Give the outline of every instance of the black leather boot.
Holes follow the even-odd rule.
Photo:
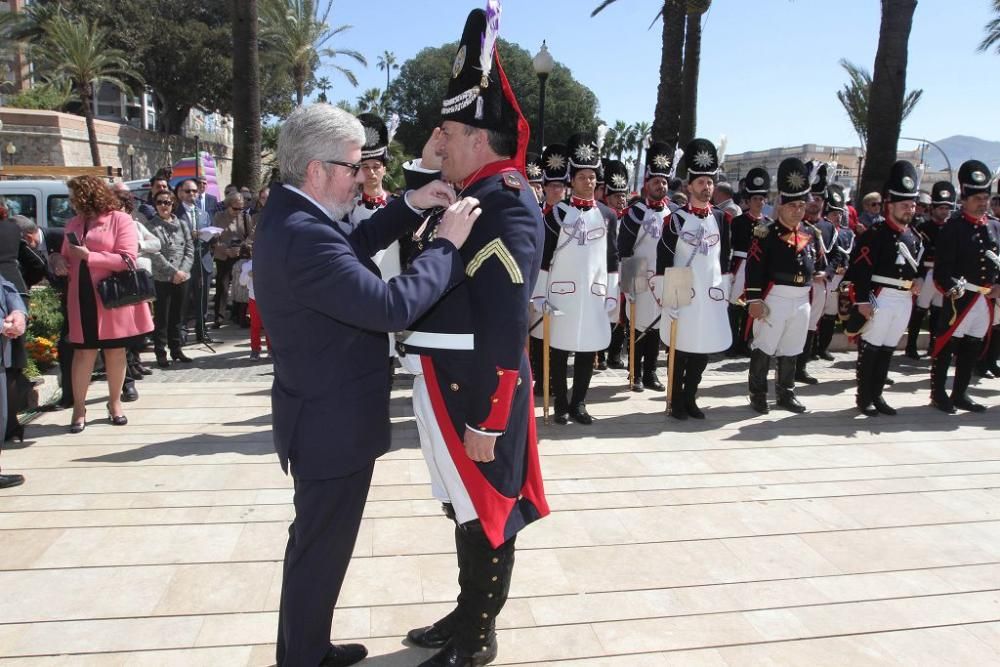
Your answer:
[[[955,408],[973,412],[985,412],[985,407],[975,402],[968,396],[967,391],[976,362],[982,351],[983,339],[966,336],[956,341],[956,364],[951,399]]]
[[[625,326],[622,324],[613,324],[612,327],[610,344],[607,353],[607,367],[615,369],[621,369],[625,367],[622,361],[622,352],[625,336]]]
[[[951,399],[946,390],[946,381],[955,346],[955,339],[950,339],[942,348],[932,362],[931,371],[931,405],[946,413],[953,415],[956,411]]]
[[[998,367],[998,355],[1000,355],[1000,327],[993,327],[990,333],[989,342],[987,343],[985,352],[976,364],[976,372],[977,376],[987,379],[994,379],[1000,376],[1000,367]]]
[[[514,537],[495,550],[491,547],[478,520],[456,527],[456,543],[459,556],[459,578],[461,590],[458,597],[458,606],[454,613],[456,618],[450,639],[439,652],[423,663],[420,667],[478,667],[493,662],[498,654],[495,629],[496,618],[507,600],[515,556]]]
[[[859,348],[856,370],[856,383],[857,387],[856,400],[856,408],[863,414],[867,416],[875,416],[879,414],[879,410],[874,405],[875,387],[878,382],[879,347],[870,344],[859,338],[858,344]]]
[[[886,403],[883,397],[883,391],[889,371],[894,350],[892,346],[881,346],[876,349],[876,362],[872,388],[872,404],[879,413],[891,416],[897,415],[897,411]]]
[[[748,384],[750,403],[752,408],[760,414],[769,414],[769,408],[767,401],[768,379],[771,357],[759,349],[751,351],[750,360]]]
[[[794,385],[798,359],[800,357],[790,356],[778,356],[777,391],[777,406],[784,408],[794,413],[802,413],[807,410],[796,398],[794,392]]]
[[[928,310],[914,306],[912,309],[907,331],[907,341],[904,355],[911,359],[917,360],[922,357],[917,350],[917,343],[922,322]]]
[[[690,354],[686,361],[683,387],[684,401],[684,408],[689,416],[696,419],[704,419],[705,415],[696,402],[697,391],[708,361],[708,354]]]
[[[794,381],[809,385],[814,385],[818,383],[818,380],[809,374],[807,370],[807,364],[812,351],[813,342],[815,337],[815,332],[809,331],[807,335],[802,353],[795,357],[796,361],[794,372]]]
[[[833,338],[836,320],[836,315],[824,315],[820,320],[818,326],[816,348],[817,356],[821,359],[828,361],[833,361],[834,357],[828,350]]]
[[[931,306],[929,310],[928,326],[929,330],[929,339],[927,353],[928,356],[933,356],[935,345],[937,338],[937,333],[938,327],[937,323],[940,316],[941,307]]]

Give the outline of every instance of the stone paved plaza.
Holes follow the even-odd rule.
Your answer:
[[[897,362],[888,402],[901,408],[899,417],[862,418],[853,411],[852,353],[839,353],[837,362],[814,365],[822,384],[799,392],[809,414],[756,416],[745,404],[746,361],[714,362],[702,392],[707,421],[665,421],[662,394],[627,394],[621,372],[597,374],[588,407],[599,421],[593,426],[541,426],[543,465],[553,515],[522,533],[510,602],[501,617],[499,664],[655,665],[1000,665],[1000,381],[981,381],[972,393],[991,408],[984,414],[948,416],[928,408],[926,362]],[[139,385],[142,398],[126,406],[130,425],[117,429],[103,419],[103,386],[96,385],[85,433],[68,435],[69,412],[44,413],[29,426],[24,445],[10,444],[3,453],[4,470],[26,474],[25,486],[0,492],[0,653],[4,665],[272,665],[282,553],[291,512],[291,482],[281,472],[270,445],[269,364],[250,364],[243,332],[226,330],[215,355],[190,347],[195,364],[158,373]],[[378,464],[362,530],[333,626],[334,639],[366,642],[370,665],[415,665],[429,653],[401,644],[407,628],[429,623],[450,609],[456,592],[452,529],[431,497],[411,412],[407,376],[399,376],[392,400],[394,447]]]

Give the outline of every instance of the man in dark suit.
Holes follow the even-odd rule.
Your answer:
[[[360,122],[348,113],[324,103],[297,109],[282,125],[277,155],[283,184],[274,186],[257,228],[253,278],[257,305],[270,338],[275,371],[272,393],[273,435],[282,468],[291,471],[295,485],[295,513],[285,554],[276,657],[279,667],[354,664],[368,653],[361,645],[330,646],[329,639],[333,611],[354,546],[376,458],[390,449],[388,332],[404,330],[464,277],[465,266],[459,251],[480,211],[476,199],[455,200],[454,189],[438,180],[399,198],[354,228],[343,217],[353,207],[365,135]],[[420,225],[424,209],[449,206],[436,238],[404,273],[384,283],[371,257]]]
[[[217,342],[209,336],[205,323],[208,306],[208,300],[214,269],[214,263],[211,243],[202,241],[198,233],[202,229],[211,225],[213,217],[198,205],[202,186],[194,179],[186,179],[178,184],[175,190],[177,201],[175,212],[178,218],[185,221],[192,233],[195,246],[195,261],[192,273],[192,292],[188,302],[189,306],[184,317],[195,319],[197,341],[204,343]],[[196,311],[200,303],[201,315]]]
[[[198,209],[206,213],[210,219],[219,208],[219,203],[216,197],[206,192],[208,181],[206,177],[199,175],[196,179],[198,194],[195,200],[195,204]]]

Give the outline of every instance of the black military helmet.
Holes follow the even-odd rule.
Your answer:
[[[838,184],[830,184],[827,189],[826,202],[826,209],[843,212],[846,212],[846,204],[843,187]]]
[[[657,141],[652,143],[647,150],[645,162],[645,176],[644,180],[648,180],[654,177],[662,177],[669,180],[672,169],[673,154],[670,145],[665,142]]]
[[[719,163],[717,149],[711,141],[701,138],[694,138],[685,149],[684,158],[687,169],[689,183],[700,176],[709,176],[716,177],[719,170]]]
[[[990,170],[985,163],[978,160],[968,160],[961,165],[958,172],[958,178],[962,196],[964,197],[984,193],[989,193],[992,186],[992,180]]]
[[[541,166],[543,171],[542,184],[555,181],[564,182],[568,180],[568,170],[567,147],[562,144],[555,143],[547,145],[543,151],[541,158]]]
[[[919,195],[918,184],[919,176],[914,166],[906,160],[898,160],[892,165],[885,189],[890,202],[915,201]]]
[[[597,172],[601,164],[596,138],[592,133],[585,132],[572,135],[567,142],[567,155],[571,179],[579,170],[590,169]]]
[[[606,191],[609,193],[624,193],[628,192],[628,171],[625,164],[618,160],[607,160],[605,168],[605,175]]]
[[[372,113],[363,113],[357,116],[363,127],[365,135],[365,142],[361,152],[361,160],[378,159],[384,163],[388,162],[388,129],[381,117]]]
[[[537,153],[529,152],[526,156],[526,175],[529,183],[543,183],[543,171],[540,157]]]
[[[796,201],[807,201],[810,194],[809,174],[803,162],[797,158],[791,157],[783,160],[779,165],[777,176],[777,187],[780,197],[780,203],[784,204]]]
[[[946,205],[954,207],[956,200],[956,191],[953,185],[950,181],[939,181],[934,183],[931,189],[931,206]]]
[[[744,186],[744,191],[747,196],[756,195],[762,195],[766,196],[770,190],[770,174],[764,167],[754,167],[748,171],[743,180]]]

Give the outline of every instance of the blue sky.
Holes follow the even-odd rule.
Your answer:
[[[853,146],[858,140],[835,94],[847,79],[838,62],[842,57],[871,69],[877,45],[880,8],[879,0],[716,0],[704,21],[699,103],[698,135],[714,140],[725,133],[730,153],[806,143]],[[619,0],[593,19],[588,17],[598,0],[504,0],[501,35],[535,53],[545,38],[552,54],[597,95],[604,120],[652,121],[659,72],[660,24],[647,29],[662,0]],[[989,0],[919,0],[910,40],[908,88],[924,88],[923,99],[903,126],[903,135],[935,140],[959,133],[1000,141],[997,119],[1000,115],[1000,55],[976,52],[985,24],[991,17]],[[386,49],[394,52],[401,63],[425,47],[458,40],[468,11],[483,4],[461,0],[382,0],[378,2],[335,0],[330,22],[334,25],[351,24],[354,28],[339,36],[334,47],[359,49],[370,61],[367,69],[341,57],[337,64],[353,68],[360,81],[357,90],[330,67],[321,72],[332,79],[331,100],[352,99],[365,89],[385,86],[385,73],[376,68],[376,57]],[[917,146],[911,142],[900,142],[903,149]]]

